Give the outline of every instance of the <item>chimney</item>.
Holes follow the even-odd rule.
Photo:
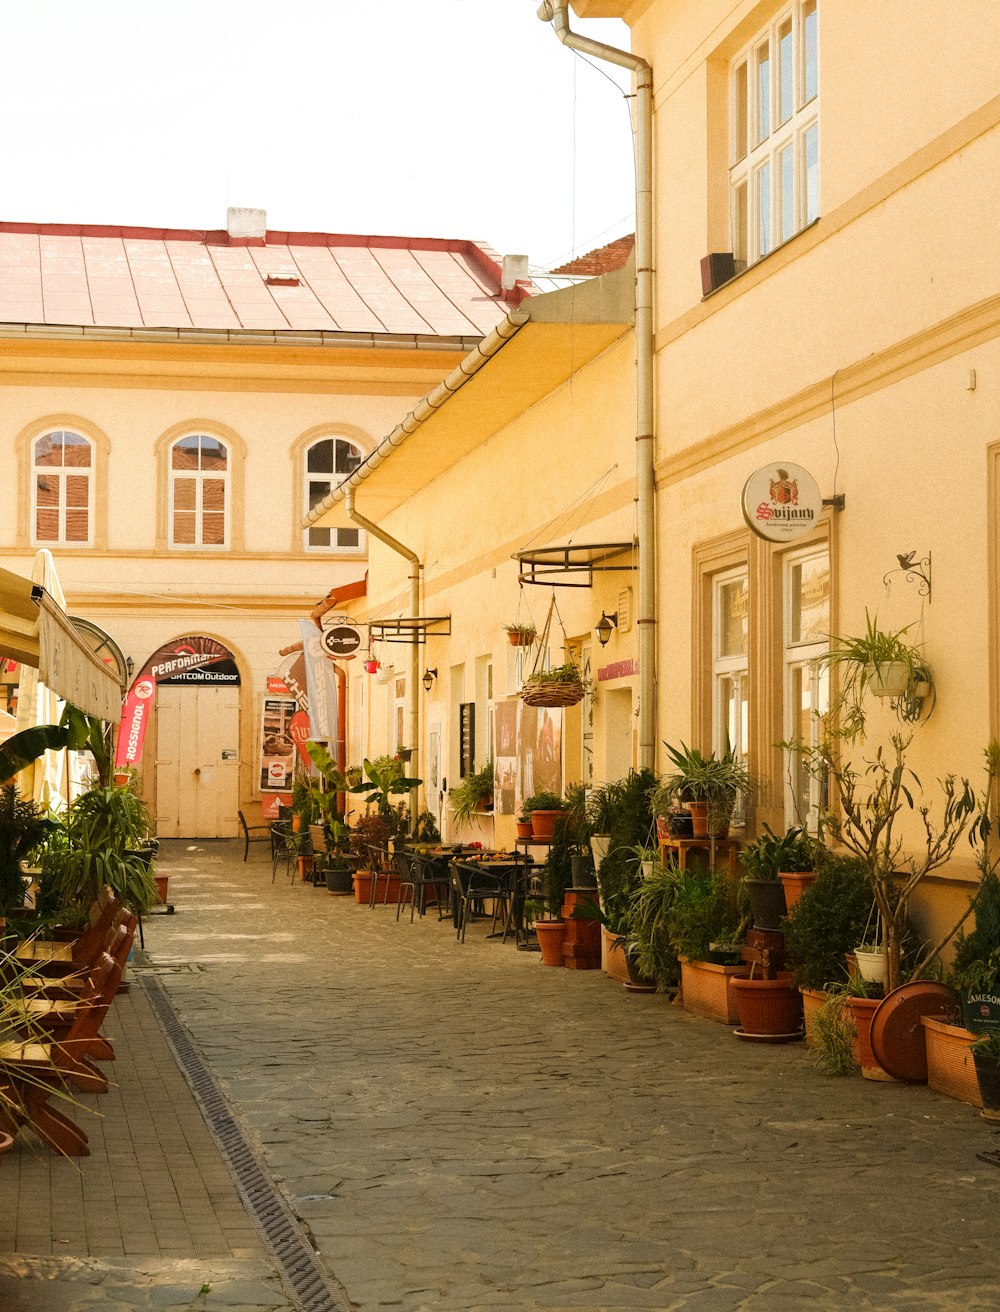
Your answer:
[[[528,264],[528,255],[504,255],[502,265],[501,290],[505,292],[512,291],[518,281],[530,282],[530,276]]]
[[[229,207],[227,211],[227,229],[230,245],[239,246],[264,246],[266,237],[266,211],[262,209],[238,207]]]

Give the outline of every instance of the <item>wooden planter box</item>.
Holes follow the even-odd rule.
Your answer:
[[[739,1015],[730,981],[734,978],[749,978],[749,966],[723,966],[712,963],[691,961],[680,957],[682,1001],[685,1010],[694,1015],[732,1025],[739,1025]]]
[[[976,1036],[962,1027],[945,1023],[933,1017],[921,1016],[926,1045],[929,1088],[978,1108],[983,1106],[970,1047]]]

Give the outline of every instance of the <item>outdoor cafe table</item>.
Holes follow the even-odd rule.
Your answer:
[[[456,930],[460,929],[460,901],[468,889],[470,881],[478,871],[497,877],[498,895],[506,894],[509,900],[503,931],[491,935],[506,940],[508,933],[513,929],[516,942],[520,940],[523,930],[523,904],[528,879],[536,868],[530,861],[517,853],[485,852],[481,856],[471,859],[452,859],[450,866],[453,876],[451,884],[452,898],[452,918]]]

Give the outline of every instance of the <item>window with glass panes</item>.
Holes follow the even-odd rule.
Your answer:
[[[223,547],[228,544],[229,452],[224,443],[218,439],[204,434],[191,434],[173,443],[170,452],[170,536],[171,546],[192,547]]]
[[[38,437],[32,442],[32,543],[85,546],[91,542],[93,483],[93,450],[91,442],[80,434],[66,430],[57,430]]]
[[[747,570],[745,568],[718,575],[713,581],[712,636],[713,698],[712,715],[713,748],[718,756],[731,751],[743,764],[747,764],[749,731],[748,714],[749,594]],[[744,823],[746,798],[739,798],[733,819],[736,824]]]
[[[751,265],[819,217],[819,138],[818,0],[798,0],[785,8],[730,63],[730,149],[731,221],[734,258]]]
[[[830,570],[828,549],[824,547],[786,556],[783,564],[784,637],[784,736],[787,741],[815,747],[819,740],[821,718],[829,709],[829,668],[821,659],[829,649],[830,617]],[[814,832],[823,798],[824,782],[814,778],[804,769],[800,755],[793,751],[786,751],[786,824],[806,827]]]
[[[305,485],[306,512],[310,511],[331,491],[332,487],[357,468],[363,457],[362,450],[344,438],[324,438],[310,445],[305,453],[306,470]],[[358,549],[361,544],[360,531],[355,528],[336,528],[309,527],[305,531],[305,544],[308,549]]]

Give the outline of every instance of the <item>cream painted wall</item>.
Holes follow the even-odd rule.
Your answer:
[[[352,389],[344,378],[351,362],[334,351],[309,362],[307,379],[280,352],[260,350],[249,390],[231,385],[218,347],[157,351],[160,370],[173,375],[161,385],[123,386],[132,365],[121,362],[113,385],[104,385],[116,368],[107,343],[80,346],[71,364],[82,373],[78,383],[68,383],[65,347],[57,345],[49,356],[36,341],[28,366],[11,351],[0,368],[0,564],[29,574],[36,548],[15,542],[18,525],[27,534],[30,491],[27,443],[49,417],[68,427],[74,420],[106,450],[105,476],[99,480],[99,495],[106,507],[106,547],[53,551],[71,612],[100,624],[138,668],[160,644],[192,632],[216,637],[235,653],[242,677],[239,744],[241,805],[253,816],[260,797],[256,767],[260,707],[266,676],[279,665],[279,651],[299,639],[298,621],[334,586],[361,578],[366,568],[364,552],[316,552],[304,550],[300,507],[302,444],[326,433],[340,433],[368,450],[454,362],[454,352],[441,352],[435,373],[432,353],[366,353]],[[234,477],[234,521],[242,520],[243,549],[190,551],[165,549],[156,540],[165,527],[164,461],[157,459],[157,447],[183,431],[217,431],[242,458],[242,499]],[[155,775],[155,722],[141,763],[144,775]],[[99,354],[102,376],[86,375]],[[205,383],[205,371],[219,375],[218,387]],[[2,385],[17,364],[17,383]],[[146,796],[155,796],[155,779],[148,778]]]
[[[451,637],[428,639],[420,654],[420,669],[435,667],[439,674],[428,695],[421,690],[422,753],[426,751],[428,724],[442,724],[443,768],[452,785],[457,731],[452,704],[473,698],[477,660],[492,657],[495,700],[505,697],[510,646],[502,625],[529,616],[542,630],[553,589],[525,586],[518,611],[517,566],[510,555],[523,546],[573,542],[632,541],[634,530],[634,369],[632,336],[628,334],[573,379],[476,447],[460,464],[429,484],[383,523],[385,529],[419,555],[424,565],[422,613],[451,616]],[[557,604],[570,641],[588,641],[602,610],[617,610],[619,591],[636,585],[633,572],[598,575],[593,589],[556,589]],[[377,541],[371,542],[368,604],[356,609],[374,617],[407,613],[406,562]],[[385,690],[359,669],[351,668],[351,680],[365,679],[372,706],[370,751],[379,752],[392,746],[383,736]],[[614,633],[606,649],[596,647],[595,665],[603,667],[635,656],[635,623],[624,633]],[[510,844],[514,837],[513,817],[499,817],[481,823],[495,828],[482,840]],[[572,754],[564,769],[567,783],[581,777],[579,740],[567,731]],[[386,646],[378,655],[405,669],[407,648]],[[555,621],[553,660],[561,660],[562,632]],[[602,683],[598,685],[595,718],[600,731]],[[610,687],[632,687],[633,677],[612,680]],[[357,508],[364,514],[365,485],[357,490]],[[490,368],[503,368],[502,353]],[[391,458],[381,476],[391,476]]]

